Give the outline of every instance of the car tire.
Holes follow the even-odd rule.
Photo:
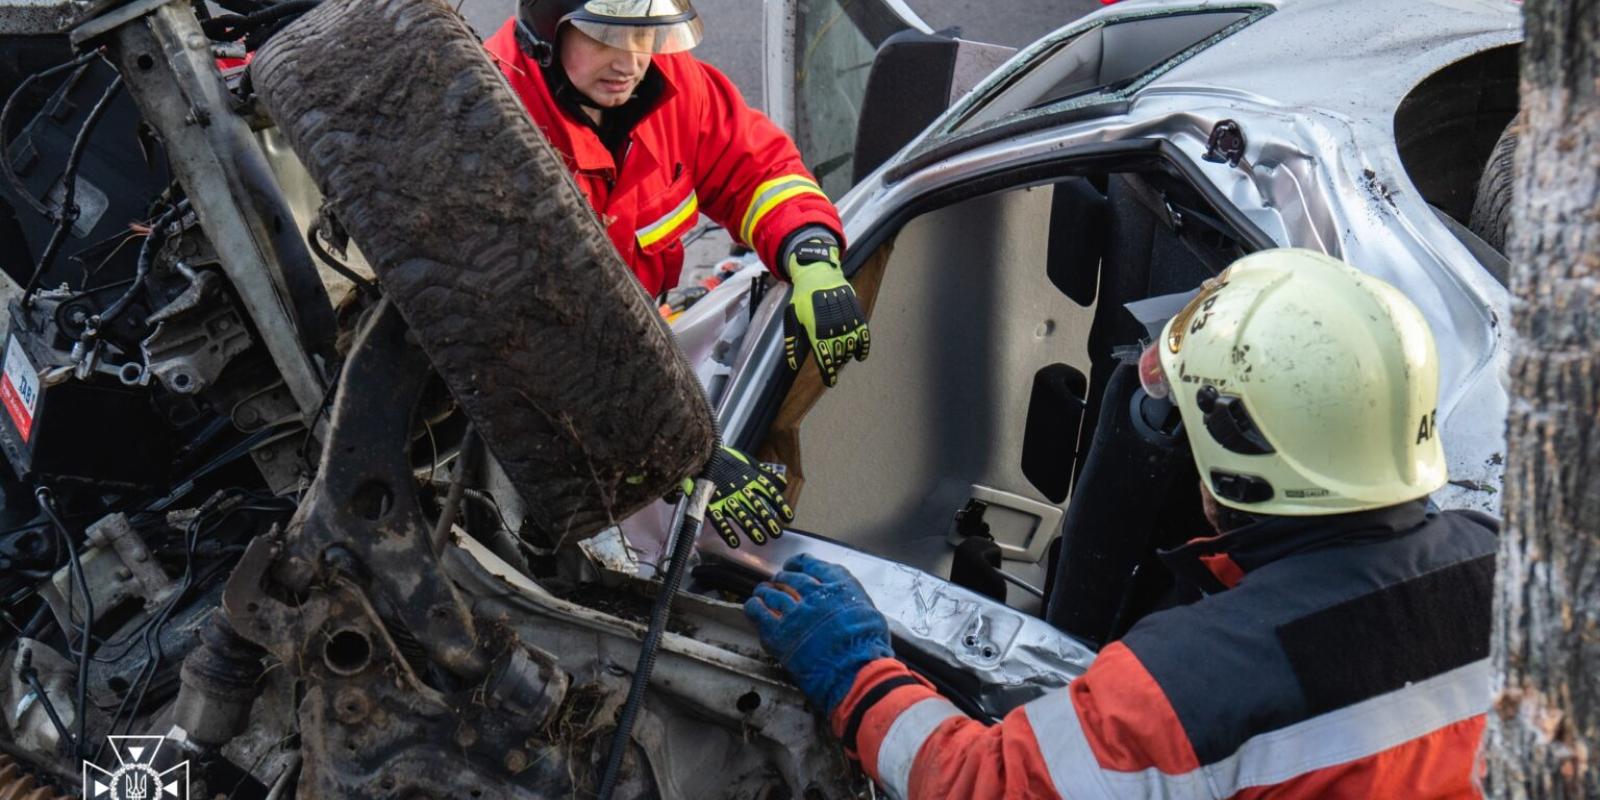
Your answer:
[[[658,499],[708,460],[716,436],[708,400],[648,296],[615,251],[557,154],[534,125],[472,31],[450,6],[438,0],[327,0],[273,37],[259,52],[250,71],[260,99],[379,276],[383,292],[400,310],[413,334],[530,508],[533,522],[552,538],[587,535]]]
[[[1493,149],[1479,181],[1468,223],[1470,230],[1500,253],[1505,254],[1510,241],[1513,218],[1514,179],[1513,168],[1514,155],[1520,138],[1522,119],[1520,113],[1505,128]]]

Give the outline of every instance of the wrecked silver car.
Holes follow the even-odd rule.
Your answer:
[[[200,797],[587,797],[609,771],[620,797],[871,797],[817,715],[763,652],[737,606],[787,556],[804,550],[849,565],[891,621],[897,654],[974,716],[992,719],[1081,673],[1098,647],[1176,597],[1153,554],[1202,530],[1195,476],[1173,410],[1143,395],[1127,357],[1167,305],[1248,251],[1285,244],[1335,253],[1403,288],[1433,321],[1444,363],[1440,422],[1455,482],[1437,502],[1495,510],[1504,397],[1498,327],[1506,300],[1479,184],[1514,112],[1517,17],[1511,4],[1457,0],[1411,5],[1402,27],[1381,3],[1128,3],[1046,36],[968,92],[955,68],[907,139],[873,140],[858,164],[817,157],[838,142],[798,135],[828,189],[842,189],[852,279],[872,314],[876,356],[825,393],[812,366],[793,376],[780,366],[782,290],[749,262],[667,327],[615,258],[564,174],[449,3],[229,0],[217,16],[183,2],[3,3],[4,270],[11,279],[0,432],[8,472],[0,476],[0,798],[92,794],[93,780],[134,772]],[[897,47],[922,31],[899,4],[856,4],[834,25],[823,1],[776,4],[775,44],[810,40],[808,79],[841,78],[840,91],[770,79],[769,107],[841,98],[861,141],[886,130],[871,75],[963,44]],[[795,528],[761,549],[692,540],[699,496],[660,501],[698,468],[718,437],[788,467]],[[1363,64],[1361,83],[1327,81],[1333,65]]]

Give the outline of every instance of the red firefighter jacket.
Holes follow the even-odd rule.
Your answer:
[[[1495,543],[1492,518],[1452,511],[1425,518],[1421,502],[1319,522],[1277,519],[1197,542],[1166,554],[1170,565],[1214,592],[1196,603],[1150,615],[1100,654],[1084,675],[987,726],[964,715],[898,661],[881,659],[864,667],[832,720],[834,730],[877,780],[899,798],[1475,798],[1475,759],[1491,695],[1487,662]]]
[[[536,61],[519,48],[514,18],[487,40],[486,46],[535,122],[563,158],[622,257],[653,296],[677,285],[683,262],[682,235],[691,230],[702,212],[752,248],[768,267],[776,266],[785,236],[807,225],[820,225],[842,235],[837,212],[803,164],[794,143],[761,113],[748,107],[726,75],[684,53],[654,56],[651,65],[665,83],[659,100],[636,125],[621,165],[602,143],[598,133],[555,101]]]

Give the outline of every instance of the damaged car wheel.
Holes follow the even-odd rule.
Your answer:
[[[384,292],[399,308],[412,332],[530,508],[533,521],[554,537],[587,535],[657,499],[706,461],[715,433],[708,402],[649,299],[614,250],[558,156],[534,126],[467,25],[448,5],[434,0],[328,1],[273,37],[251,68],[261,98],[350,234],[376,268]]]

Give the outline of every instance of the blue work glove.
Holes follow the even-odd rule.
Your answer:
[[[757,586],[744,611],[757,628],[763,645],[773,654],[812,703],[829,715],[843,702],[860,670],[874,659],[893,657],[887,621],[872,603],[861,584],[844,567],[803,554],[791,557],[771,580]]]

